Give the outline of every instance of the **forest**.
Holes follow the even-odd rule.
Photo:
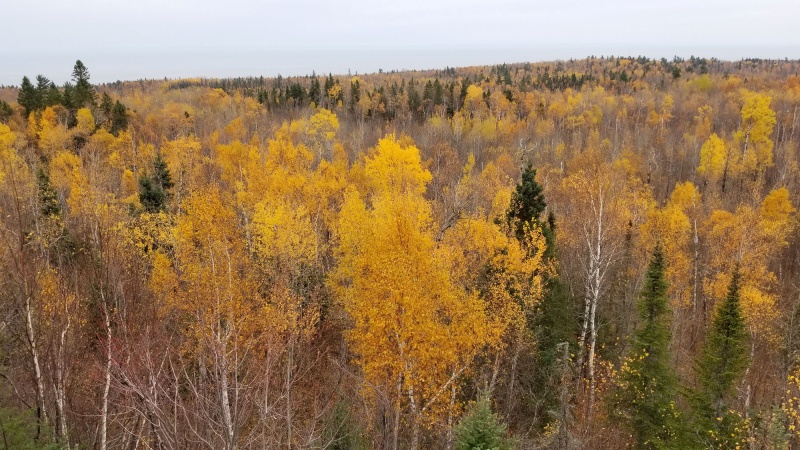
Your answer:
[[[0,89],[0,446],[18,449],[498,449],[800,449],[800,165],[800,60],[593,57],[577,60],[360,74],[143,80],[93,84],[87,66],[77,60],[69,82],[60,87],[42,74]]]

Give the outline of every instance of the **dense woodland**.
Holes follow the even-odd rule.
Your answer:
[[[60,87],[41,75],[0,91],[0,442],[5,448],[182,449],[519,449],[718,448],[779,449],[800,448],[800,233],[797,208],[800,194],[800,61],[592,57],[582,60],[356,75],[221,79],[146,80],[93,85],[87,67],[78,60],[69,83]]]

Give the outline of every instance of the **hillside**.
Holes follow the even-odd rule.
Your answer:
[[[459,448],[484,421],[503,421],[517,448],[784,448],[800,444],[797,415],[800,386],[800,239],[797,206],[800,201],[800,60],[649,59],[644,57],[592,57],[576,60],[351,75],[313,74],[303,77],[149,80],[92,85],[89,70],[78,61],[70,84],[61,87],[33,74],[17,88],[0,88],[0,314],[0,420],[11,446],[65,444],[96,448]]]

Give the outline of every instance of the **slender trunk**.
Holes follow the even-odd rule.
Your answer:
[[[290,338],[290,342],[288,350],[286,372],[286,409],[287,431],[287,449],[291,450],[292,438],[292,430],[291,385],[292,371],[293,349],[294,343],[292,338]]]
[[[514,354],[512,358],[512,363],[510,373],[510,377],[507,401],[507,417],[510,418],[513,408],[514,398],[514,391],[516,379],[516,372],[521,347],[522,334],[518,330],[515,345]]]
[[[110,312],[107,304],[104,303],[103,307],[106,333],[106,352],[105,379],[102,400],[102,405],[100,446],[100,450],[107,450],[107,445],[108,413],[110,384],[111,380],[112,345],[112,337],[110,317]]]
[[[490,394],[493,393],[495,388],[497,379],[499,374],[500,364],[500,353],[496,353],[493,365],[492,374],[488,388],[488,391]]]
[[[57,437],[60,443],[68,443],[68,431],[65,410],[65,377],[64,373],[65,369],[65,349],[66,335],[70,326],[69,312],[65,311],[65,316],[67,320],[66,326],[61,330],[58,351],[57,349],[56,372],[55,394],[56,400]]]
[[[222,336],[218,336],[217,347],[222,359],[219,369],[219,373],[221,386],[221,402],[223,421],[225,428],[225,435],[226,441],[225,448],[231,450],[235,448],[234,439],[234,429],[230,404],[230,400],[228,372],[228,361]]]
[[[412,416],[411,426],[412,428],[412,433],[410,446],[410,450],[418,450],[419,446],[419,423],[420,421],[418,408],[414,394],[413,385],[408,390],[409,403],[410,405]]]
[[[585,301],[582,326],[578,344],[579,350],[578,354],[577,367],[579,372],[577,378],[578,388],[581,385],[583,377],[583,367],[585,359],[586,343],[586,339],[589,327],[589,318],[591,307],[591,299],[588,290],[585,297]]]
[[[456,394],[456,388],[454,383],[451,387],[451,393],[448,413],[447,426],[446,450],[453,450],[453,444],[454,410]]]
[[[45,391],[36,336],[33,325],[33,315],[30,296],[26,295],[25,303],[26,321],[26,331],[34,372],[34,379],[36,387],[37,409],[37,440],[40,435],[42,424],[47,424],[48,419],[44,397]]]
[[[587,408],[587,417],[591,417],[593,406],[595,390],[595,369],[594,364],[596,345],[596,340],[597,336],[596,329],[596,313],[597,299],[594,297],[592,304],[590,315],[590,345],[588,355],[588,367],[589,389],[589,396]]]
[[[396,388],[397,393],[395,401],[394,410],[394,420],[392,440],[392,450],[398,450],[399,433],[400,423],[400,404],[402,393],[402,375],[398,375],[397,383]]]

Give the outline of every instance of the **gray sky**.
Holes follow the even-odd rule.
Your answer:
[[[796,0],[602,0],[483,0],[316,1],[192,0],[0,0],[6,45],[0,47],[0,84],[19,84],[22,76],[43,74],[60,84],[68,79],[75,60],[80,58],[90,70],[93,82],[167,77],[289,75],[316,73],[372,72],[377,70],[442,68],[448,66],[577,58],[593,55],[702,56],[736,60],[743,57],[800,58],[800,33],[796,32],[800,3]]]

